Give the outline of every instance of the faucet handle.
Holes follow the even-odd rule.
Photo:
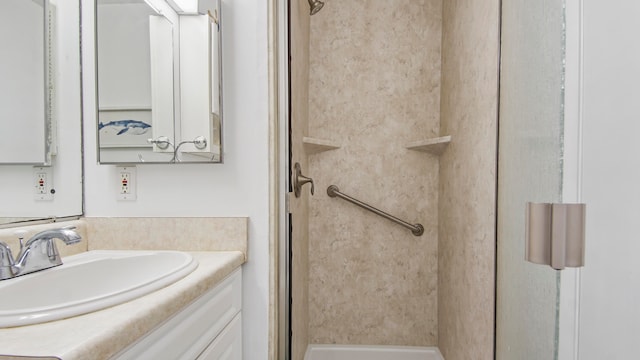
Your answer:
[[[24,245],[23,241],[25,237],[28,232],[26,230],[20,229],[22,230],[18,230],[14,231],[14,235],[19,239],[20,249],[20,253],[22,252]]]
[[[8,266],[12,265],[13,260],[12,252],[10,248],[5,242],[1,241],[0,242],[0,267]]]
[[[6,243],[0,241],[0,280],[4,280],[10,278],[14,276],[13,270],[14,260],[11,250]]]

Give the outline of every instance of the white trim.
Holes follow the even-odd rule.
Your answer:
[[[280,45],[278,49],[279,93],[279,112],[278,116],[279,146],[278,162],[279,172],[279,198],[281,206],[278,210],[281,231],[278,238],[280,246],[280,256],[282,260],[279,264],[280,278],[281,283],[279,291],[282,297],[280,321],[287,324],[280,331],[280,342],[283,346],[278,355],[278,359],[287,360],[291,357],[288,351],[290,347],[291,332],[289,318],[290,310],[290,293],[289,284],[291,275],[289,271],[290,264],[289,253],[290,226],[289,213],[282,207],[289,202],[287,198],[289,191],[289,171],[290,165],[289,150],[289,132],[288,128],[289,118],[289,70],[288,59],[289,55],[288,40],[288,8],[286,0],[278,0],[278,41]]]
[[[277,38],[278,34],[277,15],[277,0],[268,0],[268,56],[269,120],[269,247],[269,304],[269,330],[268,359],[276,360],[279,347],[278,341],[279,337],[279,276],[279,249],[281,228],[279,224],[280,209],[278,183],[280,178],[278,161],[279,151],[279,110],[278,106],[279,92],[278,81],[279,83],[277,51],[278,45]]]

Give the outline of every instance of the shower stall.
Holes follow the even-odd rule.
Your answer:
[[[298,198],[291,187],[285,228],[291,229],[291,236],[279,258],[288,260],[289,267],[280,281],[288,285],[280,296],[291,300],[280,310],[291,315],[282,325],[280,347],[290,351],[290,360],[320,360],[325,352],[351,359],[364,358],[425,359],[492,358],[494,345],[495,205],[500,0],[478,2],[431,0],[353,0],[345,1],[325,0],[321,11],[314,11],[316,1],[293,0],[280,2],[287,29],[278,41],[288,45],[283,69],[288,87],[288,156],[283,161],[290,165],[290,176],[303,179]],[[331,184],[343,194],[391,216],[386,218],[332,195]]]
[[[636,158],[637,99],[640,49],[633,40],[640,6],[623,0],[605,3],[576,0],[553,1],[375,0],[280,0],[281,44],[286,44],[280,68],[288,96],[285,103],[289,127],[283,130],[286,153],[280,160],[293,176],[303,180],[298,196],[287,198],[288,212],[281,224],[291,232],[281,248],[281,285],[280,359],[306,360],[339,359],[579,359],[630,358],[635,356],[640,312],[635,301],[640,293],[634,256],[640,249],[636,240],[638,209],[632,190],[640,179]],[[584,202],[588,204],[585,268],[558,270],[524,261],[525,208],[527,202],[562,203]]]

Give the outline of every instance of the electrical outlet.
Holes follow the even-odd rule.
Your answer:
[[[36,195],[42,195],[46,194],[46,190],[48,183],[47,174],[43,172],[39,172],[35,174],[36,184],[36,192],[35,190]]]
[[[122,200],[129,201],[136,200],[136,167],[117,167],[117,188],[118,200]]]
[[[130,188],[130,173],[128,172],[123,172],[121,173],[120,174],[120,194],[125,195],[127,195],[131,193]]]
[[[46,167],[36,166],[33,171],[34,193],[34,199],[37,201],[52,201],[54,197],[55,191],[53,184],[53,169],[50,167]]]

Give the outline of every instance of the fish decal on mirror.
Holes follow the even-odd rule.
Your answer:
[[[97,129],[101,130],[105,128],[112,128],[116,129],[121,128],[115,135],[121,135],[125,134],[130,135],[141,135],[146,134],[151,127],[151,125],[142,121],[136,120],[117,120],[104,123],[100,122]]]

